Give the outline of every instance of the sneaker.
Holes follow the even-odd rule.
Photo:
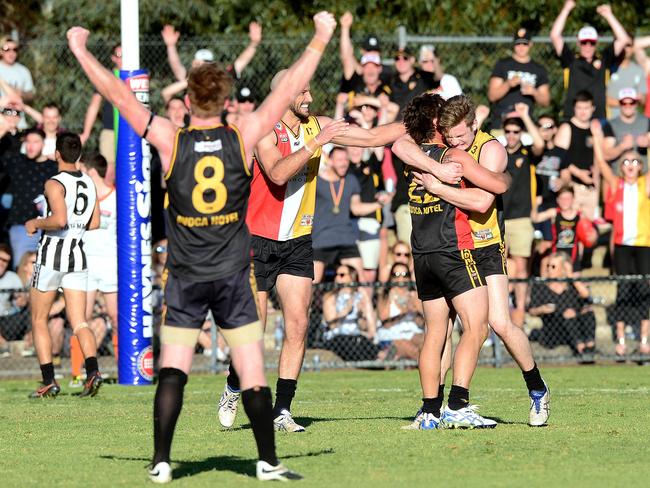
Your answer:
[[[544,382],[545,390],[541,391],[533,390],[529,392],[531,403],[530,407],[529,420],[528,424],[531,426],[542,426],[546,425],[550,414],[550,391]]]
[[[73,376],[69,383],[69,387],[72,388],[80,388],[84,386],[84,382],[81,375],[76,375],[78,376]]]
[[[9,358],[11,355],[11,351],[9,345],[0,348],[0,358]]]
[[[418,427],[420,431],[421,430],[433,430],[437,429],[442,428],[441,422],[439,418],[435,417],[432,413],[422,413],[422,419]]]
[[[479,406],[470,404],[466,407],[458,410],[453,410],[446,406],[443,411],[440,419],[445,428],[459,428],[463,429],[486,428],[494,428],[498,424],[493,420],[484,418],[477,413]]]
[[[273,466],[266,462],[261,460],[257,462],[256,471],[257,479],[264,481],[295,481],[303,479],[303,476],[288,469],[281,464]]]
[[[280,414],[274,420],[274,425],[275,431],[294,432],[304,432],[305,428],[295,422],[291,414],[287,409],[283,409]]]
[[[230,428],[234,423],[236,417],[239,399],[241,394],[239,390],[234,390],[226,383],[225,387],[220,399],[218,409],[218,415],[220,423],[224,428]]]
[[[36,356],[36,352],[34,348],[32,347],[28,348],[26,348],[21,352],[21,356],[24,357],[34,357]]]
[[[414,420],[409,424],[401,427],[402,430],[418,430],[420,429],[420,425],[424,417],[424,413],[420,410],[419,409],[414,418]]]
[[[78,395],[81,397],[94,397],[97,393],[103,382],[102,376],[98,371],[89,377],[86,381],[84,385],[83,391]]]
[[[29,398],[33,399],[50,397],[51,398],[55,398],[59,394],[60,390],[60,386],[55,381],[46,385],[42,385],[36,390],[29,395]]]
[[[168,483],[172,481],[172,472],[170,464],[166,462],[159,462],[148,471],[148,475],[150,480],[155,483],[161,484]]]

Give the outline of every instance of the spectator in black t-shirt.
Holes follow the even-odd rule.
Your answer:
[[[596,47],[598,36],[597,30],[590,26],[586,26],[580,29],[577,36],[579,48],[577,55],[567,47],[563,38],[563,32],[568,16],[577,3],[573,0],[567,0],[552,27],[550,37],[557,56],[561,61],[563,68],[568,69],[568,81],[565,85],[564,115],[567,119],[573,115],[573,101],[578,92],[586,89],[593,95],[595,106],[595,117],[601,119],[606,117],[606,83],[611,70],[621,59],[624,54],[624,49],[627,44],[631,43],[631,39],[613,13],[609,5],[601,5],[597,7],[597,13],[606,20],[613,32],[615,39],[614,43],[597,52]]]
[[[592,94],[587,91],[581,91],[576,94],[573,105],[573,115],[569,121],[561,124],[555,138],[555,145],[566,150],[567,166],[561,173],[562,180],[567,184],[571,184],[574,190],[576,207],[584,215],[591,220],[595,219],[598,206],[598,192],[596,186],[597,182],[594,176],[594,158],[593,137],[591,131],[591,120],[595,109]]]
[[[350,28],[353,22],[353,15],[347,11],[340,19],[341,34],[340,43],[340,54],[343,71],[343,75],[339,92],[348,94],[348,107],[355,106],[354,96],[358,94],[368,95],[381,98],[382,105],[387,105],[390,89],[386,83],[388,76],[384,73],[381,61],[380,46],[378,39],[374,36],[369,36],[364,43],[361,50],[361,59],[359,63],[355,57],[350,35]]]
[[[539,212],[556,207],[556,195],[562,186],[561,171],[567,168],[566,150],[555,146],[554,138],[558,130],[555,119],[549,115],[543,115],[538,120],[538,129],[545,145],[542,155],[534,159],[536,168],[537,196],[537,208]],[[535,229],[540,232],[542,241],[537,248],[538,254],[544,254],[552,244],[553,238],[551,218],[534,224]]]
[[[54,161],[48,160],[42,155],[45,135],[40,129],[31,129],[26,132],[25,139],[26,154],[16,153],[10,155],[3,160],[4,166],[9,179],[8,187],[6,193],[10,195],[12,201],[7,224],[9,228],[10,241],[13,252],[14,266],[18,266],[18,261],[23,254],[30,251],[36,251],[41,233],[29,236],[25,230],[24,223],[28,220],[39,216],[38,197],[43,198],[44,185],[47,180],[58,172],[57,165]]]
[[[541,65],[531,60],[530,55],[530,50],[532,46],[531,34],[528,30],[522,27],[515,32],[513,42],[513,52],[512,56],[498,61],[493,69],[488,88],[488,98],[493,105],[491,110],[492,116],[490,129],[500,129],[502,120],[504,115],[513,111],[516,103],[526,103],[532,116],[534,105],[545,106],[550,105],[550,94],[547,70]]]
[[[398,50],[394,53],[395,71],[389,81],[390,95],[390,100],[397,104],[399,108],[398,119],[400,118],[403,111],[406,106],[413,98],[427,91],[438,88],[440,84],[434,77],[434,73],[421,70],[415,67],[415,58],[411,50],[406,47]]]
[[[512,177],[512,183],[508,191],[503,194],[503,211],[505,222],[505,239],[509,255],[514,266],[514,270],[509,270],[509,275],[523,280],[528,278],[529,271],[528,262],[532,252],[533,230],[531,215],[536,200],[535,169],[533,162],[533,157],[541,155],[544,145],[542,138],[528,113],[528,105],[520,103],[514,106],[518,117],[507,118],[503,123],[506,141],[506,149],[508,157],[507,170]],[[527,288],[525,283],[516,283],[515,287],[516,309],[512,315],[523,319],[525,312],[526,292]],[[532,146],[526,146],[522,144],[521,140],[524,127],[528,132],[534,141]]]

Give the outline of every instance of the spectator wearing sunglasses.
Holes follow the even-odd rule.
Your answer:
[[[513,39],[512,56],[498,60],[492,72],[488,87],[488,99],[492,104],[490,129],[494,131],[502,128],[502,122],[504,115],[512,111],[516,103],[525,103],[529,108],[530,113],[534,114],[534,106],[548,106],[551,100],[547,70],[541,65],[531,59],[530,52],[533,43],[531,34],[528,29],[521,27],[515,32]]]
[[[605,159],[611,163],[615,163],[618,158],[625,152],[634,149],[646,155],[650,137],[650,119],[643,114],[638,112],[639,95],[634,88],[627,87],[620,90],[617,97],[621,114],[611,120],[603,127],[604,139],[603,151]],[[614,168],[615,174],[618,169]]]
[[[415,67],[415,58],[411,50],[407,46],[397,50],[393,53],[393,57],[395,65],[395,71],[391,77],[389,82],[390,92],[390,99],[399,106],[399,110],[398,119],[401,119],[403,110],[413,98],[427,91],[437,89],[441,84],[436,80],[433,72],[424,71]]]
[[[630,35],[632,41],[626,44],[624,48],[623,59],[611,75],[607,88],[607,103],[609,110],[609,118],[616,118],[619,114],[619,110],[620,100],[619,95],[620,91],[626,88],[631,88],[635,90],[638,95],[639,103],[643,106],[645,102],[647,90],[647,85],[643,69],[634,60],[634,36]]]
[[[631,39],[623,27],[614,15],[610,6],[606,4],[598,6],[596,11],[609,25],[615,37],[614,43],[606,46],[597,52],[598,33],[594,27],[587,25],[580,29],[577,36],[578,46],[578,53],[574,53],[564,42],[563,33],[567,18],[576,5],[575,0],[566,0],[562,9],[553,24],[550,35],[553,46],[563,68],[568,75],[565,80],[564,118],[570,118],[573,114],[573,104],[576,94],[583,90],[589,91],[593,96],[595,104],[595,117],[601,119],[606,117],[606,86],[607,80],[612,70],[622,59],[625,46],[631,43]]]
[[[606,215],[613,220],[614,263],[615,273],[622,275],[650,275],[650,177],[638,152],[630,150],[622,154],[619,161],[617,174],[600,156],[595,159],[608,187],[605,204],[607,208]],[[650,333],[650,322],[648,315],[650,308],[650,286],[647,281],[624,281],[618,284],[615,309],[616,337],[616,354],[623,357],[627,352],[625,340],[625,326],[641,322],[639,352],[644,355],[650,354],[650,344],[648,340]],[[593,129],[595,144],[599,143],[603,135],[596,124]]]
[[[533,157],[541,155],[544,149],[544,143],[538,130],[528,114],[528,104],[520,103],[515,106],[517,117],[506,118],[503,123],[506,141],[506,149],[508,157],[507,171],[512,177],[512,183],[507,192],[503,194],[503,207],[505,223],[505,234],[508,253],[514,265],[514,269],[509,269],[509,274],[515,278],[524,279],[528,278],[529,270],[528,263],[532,253],[533,229],[531,217],[536,201],[535,167],[533,163]],[[513,322],[518,323],[523,323],[525,314],[525,305],[527,288],[526,283],[522,282],[514,285],[516,304],[516,308],[513,312]],[[529,146],[522,143],[522,132],[526,129],[533,139],[533,145]]]
[[[5,37],[0,40],[0,78],[2,79],[13,88],[18,91],[18,94],[24,103],[28,103],[33,100],[35,91],[32,76],[30,70],[25,66],[17,61],[19,48],[18,42],[10,37]],[[20,129],[28,128],[24,117],[21,113],[21,119],[19,125]]]

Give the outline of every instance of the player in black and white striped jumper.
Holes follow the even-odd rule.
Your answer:
[[[25,227],[29,236],[42,229],[32,281],[31,297],[33,337],[43,378],[43,385],[31,394],[29,398],[55,397],[61,389],[54,379],[54,370],[52,362],[52,342],[48,326],[49,312],[59,288],[63,289],[68,319],[74,333],[78,338],[85,360],[87,379],[81,396],[94,396],[102,382],[96,358],[97,348],[95,337],[85,320],[86,291],[88,275],[86,258],[82,239],[85,231],[98,228],[100,221],[99,205],[95,186],[92,180],[76,168],[81,152],[81,142],[78,134],[64,133],[57,137],[55,157],[58,164],[58,173],[46,181],[44,194],[46,201],[44,216],[26,221]]]

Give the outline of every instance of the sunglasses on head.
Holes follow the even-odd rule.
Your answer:
[[[520,134],[521,132],[521,130],[511,130],[506,129],[505,132],[507,134]]]
[[[637,166],[641,164],[639,160],[635,159],[629,160],[631,159],[626,159],[623,161],[623,165],[626,166]]]
[[[8,116],[18,116],[22,113],[21,112],[15,109],[8,108],[4,108],[3,110],[2,108],[2,114]]]
[[[402,277],[407,277],[408,275],[408,273],[404,271],[402,272],[395,272],[393,273],[393,277],[397,277],[395,278]]]
[[[580,44],[583,45],[587,45],[594,46],[596,45],[596,41],[590,40],[583,40],[585,41],[580,41]]]

